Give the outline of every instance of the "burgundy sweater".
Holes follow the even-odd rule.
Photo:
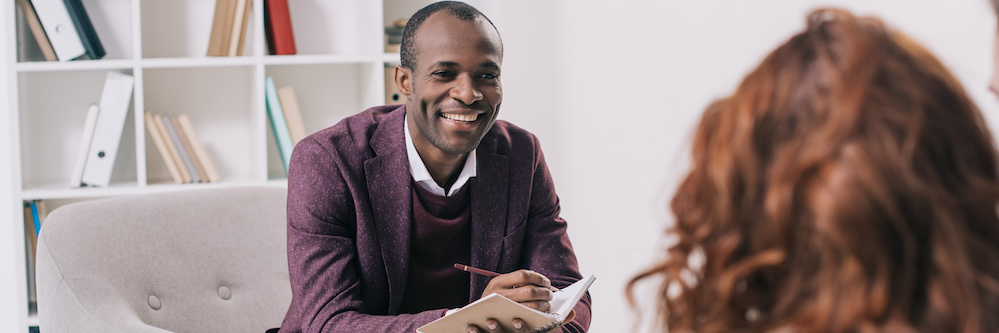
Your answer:
[[[405,292],[400,309],[400,313],[416,313],[433,309],[449,309],[462,307],[469,302],[470,277],[468,273],[454,268],[453,263],[470,263],[471,232],[470,215],[470,196],[467,184],[451,197],[437,196],[413,181],[413,217],[409,272]]]

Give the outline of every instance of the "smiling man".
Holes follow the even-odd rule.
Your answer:
[[[407,99],[406,105],[373,107],[303,140],[294,148],[288,179],[288,253],[293,300],[280,332],[409,332],[471,302],[495,292],[533,308],[544,311],[550,309],[551,289],[567,286],[581,277],[560,211],[559,201],[536,136],[507,122],[496,120],[502,100],[501,70],[504,50],[498,30],[483,14],[465,3],[448,1],[431,4],[417,12],[408,22],[402,37],[401,65],[396,68],[395,82]],[[588,294],[575,308],[575,319],[560,329],[566,332],[585,332],[589,325],[590,299]],[[452,267],[456,262],[504,274],[492,278],[470,274]],[[484,327],[469,327],[469,331],[502,332],[502,327],[523,325],[517,319],[512,323],[490,323]]]

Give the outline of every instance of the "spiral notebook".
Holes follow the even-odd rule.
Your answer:
[[[535,332],[544,332],[560,326],[586,292],[595,279],[595,276],[591,274],[573,284],[554,293],[550,311],[546,313],[532,309],[495,293],[480,299],[468,305],[453,313],[421,327],[416,330],[421,333],[438,333],[465,332],[468,325],[477,325],[484,328],[486,320],[490,318],[496,319],[503,328],[508,331],[514,330],[511,325],[513,318],[520,318]]]

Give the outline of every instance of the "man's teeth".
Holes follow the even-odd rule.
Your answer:
[[[467,122],[472,122],[476,120],[478,116],[478,114],[454,114],[442,113],[442,116],[447,119],[458,121]]]

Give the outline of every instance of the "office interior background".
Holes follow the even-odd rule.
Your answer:
[[[594,273],[598,278],[590,289],[593,301],[591,332],[628,332],[633,325],[648,329],[650,309],[641,320],[625,297],[625,285],[630,278],[663,256],[664,230],[672,223],[667,201],[689,165],[689,146],[694,126],[706,104],[731,92],[739,82],[765,55],[805,25],[805,15],[814,8],[830,5],[849,9],[860,15],[876,15],[929,48],[956,76],[981,109],[993,133],[999,129],[999,100],[988,92],[997,24],[988,0],[851,0],[829,1],[805,0],[711,0],[689,1],[663,0],[469,0],[495,22],[505,42],[503,72],[504,100],[499,117],[525,128],[539,137],[561,201],[561,207],[583,274]],[[14,183],[11,133],[0,130],[0,203],[0,273],[0,332],[24,332],[23,279],[14,268],[25,263],[13,244],[23,245],[20,222],[12,218],[21,204],[11,189]],[[4,71],[0,85],[0,99],[6,109],[17,76]],[[639,307],[648,308],[655,285],[639,285]],[[16,50],[3,48],[0,70],[9,71],[16,60]],[[7,129],[16,110],[6,110],[0,128]],[[2,20],[4,46],[14,34]],[[2,10],[4,20],[13,19],[12,8]],[[85,4],[126,0],[88,0]],[[299,2],[328,0],[289,0],[291,7]],[[363,0],[329,0],[349,4]]]

